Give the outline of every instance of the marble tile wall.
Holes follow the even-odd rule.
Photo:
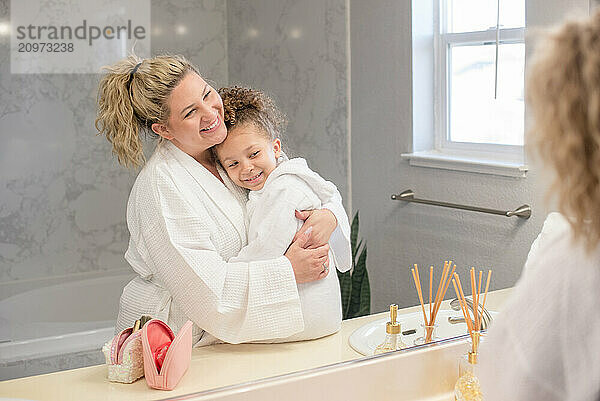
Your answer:
[[[9,35],[0,36],[0,131],[2,138],[0,149],[0,299],[29,287],[41,286],[79,276],[92,277],[102,273],[115,274],[129,268],[123,257],[128,239],[125,217],[126,201],[136,173],[121,168],[111,154],[109,143],[94,130],[96,91],[99,75],[10,75]],[[346,0],[261,1],[215,0],[152,0],[152,54],[171,53],[183,54],[198,66],[203,75],[216,87],[241,82],[265,89],[274,94],[290,121],[285,143],[292,154],[306,157],[314,169],[336,183],[345,199],[348,192],[348,160],[346,14]],[[4,379],[90,365],[100,362],[98,350],[83,353],[21,362],[14,366],[4,366],[0,376]],[[0,0],[0,23],[9,23],[9,0]]]
[[[123,256],[128,236],[124,220],[126,199],[135,174],[118,166],[105,139],[96,136],[94,127],[97,75],[11,75],[9,71],[9,35],[0,36],[0,129],[3,139],[0,149],[0,284],[17,280],[36,279],[127,268]],[[347,195],[347,82],[345,0],[284,2],[223,0],[170,0],[152,2],[152,46],[154,54],[166,52],[183,54],[198,65],[203,74],[217,86],[242,82],[273,92],[290,121],[285,143],[291,153],[306,157],[317,171],[337,184],[343,196]],[[0,0],[0,21],[9,22],[9,0]]]
[[[245,84],[268,91],[290,120],[287,131],[283,138],[284,147],[293,155],[305,157],[312,168],[337,185],[348,209],[349,204],[348,165],[348,144],[349,138],[347,81],[348,77],[347,46],[347,0],[284,0],[280,1],[262,0],[227,0],[229,84]]]
[[[151,20],[152,28],[152,52],[156,55],[164,53],[175,54],[182,54],[197,66],[204,77],[216,85],[226,85],[228,80],[227,43],[227,0],[152,0],[152,16]]]
[[[128,269],[128,265],[123,258],[128,239],[125,217],[126,202],[135,174],[119,167],[105,138],[97,136],[94,126],[96,93],[99,76],[91,74],[25,75],[10,75],[9,36],[0,34],[0,131],[2,138],[0,149],[0,289],[0,298],[9,295],[10,282],[61,277],[67,278],[92,272]],[[171,0],[152,2],[152,36],[153,54],[167,52],[184,54],[219,84],[227,83],[226,0]],[[9,23],[9,0],[0,0],[0,22]]]
[[[100,274],[117,274],[129,268],[123,257],[128,239],[125,217],[126,201],[136,173],[121,168],[111,154],[109,143],[94,130],[96,91],[99,75],[10,75],[9,36],[0,36],[0,171],[0,300],[26,287],[24,283],[33,287],[81,276],[90,277]],[[217,87],[240,82],[266,89],[273,94],[290,120],[285,143],[291,154],[306,157],[314,169],[336,183],[348,205],[348,127],[346,13],[346,0],[261,1],[215,0],[152,0],[152,54],[182,53],[198,66],[203,75]],[[45,367],[40,370],[25,363],[13,377],[82,366],[98,361],[66,356],[62,359],[43,361]],[[0,23],[9,23],[9,0],[0,0]]]

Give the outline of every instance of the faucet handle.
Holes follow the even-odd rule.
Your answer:
[[[493,320],[491,314],[479,303],[479,310],[482,317],[480,325],[480,330],[486,330],[490,324]],[[455,298],[450,303],[451,309],[457,311],[461,309],[459,300]],[[466,303],[469,310],[473,313],[473,301],[469,298],[465,298]],[[457,319],[449,317],[448,320],[451,324],[465,322],[464,318]]]

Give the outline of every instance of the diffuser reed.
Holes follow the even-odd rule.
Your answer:
[[[488,270],[486,285],[483,298],[483,305],[480,312],[480,298],[482,291],[482,282],[483,272],[479,271],[478,277],[473,266],[470,271],[471,290],[473,305],[473,318],[469,312],[460,279],[456,272],[452,279],[453,285],[463,313],[471,339],[471,349],[459,362],[459,376],[454,389],[455,400],[460,401],[470,401],[475,400],[480,401],[484,398],[482,394],[477,372],[477,362],[478,350],[480,342],[480,332],[483,308],[487,297],[491,275],[491,270]]]
[[[473,319],[468,308],[460,279],[457,273],[453,272],[452,282],[463,313],[472,342],[472,348],[469,357],[474,361],[471,363],[476,363],[477,353],[478,353],[479,341],[482,313],[479,308],[480,304],[480,298],[482,287],[482,278],[483,272],[479,270],[478,281],[477,279],[474,267],[470,269],[471,290],[473,305]],[[485,306],[491,275],[491,270],[488,270],[486,285],[483,298],[482,310]]]
[[[425,305],[423,299],[422,289],[420,279],[417,263],[411,271],[421,306],[424,320],[424,342],[429,344],[432,340],[435,326],[435,319],[452,278],[455,273],[456,265],[452,266],[452,261],[445,261],[442,272],[434,299],[432,299],[434,275],[434,270],[433,266],[430,266],[429,275],[429,303],[428,307],[429,311],[429,315],[427,315]]]

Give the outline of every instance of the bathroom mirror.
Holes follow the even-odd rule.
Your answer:
[[[283,140],[285,152],[306,158],[313,169],[337,185],[349,213],[360,212],[360,236],[366,240],[372,314],[386,311],[392,302],[404,308],[419,304],[409,269],[414,264],[439,267],[450,258],[465,272],[469,266],[497,271],[490,289],[511,287],[517,278],[544,216],[535,214],[525,223],[514,219],[391,201],[390,195],[408,188],[419,188],[425,194],[456,202],[469,201],[482,206],[502,208],[527,202],[541,210],[541,195],[534,175],[518,178],[411,166],[400,154],[424,149],[427,143],[413,138],[413,130],[433,130],[433,121],[419,114],[422,107],[420,93],[433,93],[433,83],[413,82],[414,76],[431,72],[414,67],[414,60],[434,57],[419,52],[420,46],[413,46],[413,37],[431,40],[431,26],[420,33],[411,28],[417,15],[413,15],[411,1],[295,0],[276,1],[266,0],[173,0],[151,2],[152,54],[167,52],[186,55],[216,87],[240,83],[263,89],[271,93],[290,121]],[[4,133],[0,155],[0,345],[0,380],[102,363],[98,345],[112,336],[121,289],[134,276],[123,258],[129,236],[125,221],[126,203],[136,174],[121,168],[111,154],[109,144],[94,129],[98,74],[10,74],[9,51],[10,1],[0,0],[0,107],[0,132]],[[544,24],[558,20],[571,7],[588,9],[589,2],[527,1],[528,22]],[[346,344],[322,341],[321,353],[334,352],[343,360],[362,357]],[[58,340],[66,335],[80,335],[84,345],[71,348],[73,342]],[[364,318],[347,327],[347,337],[371,320]],[[221,345],[209,352],[238,352],[241,346]],[[278,346],[310,349],[311,342]],[[434,2],[416,2],[424,14]],[[256,349],[269,345],[250,345]],[[454,296],[450,288],[446,298]]]

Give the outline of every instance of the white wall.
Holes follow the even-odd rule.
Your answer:
[[[483,269],[493,268],[492,288],[504,288],[513,285],[518,278],[530,246],[540,229],[547,212],[543,194],[545,183],[540,174],[540,169],[529,162],[531,169],[526,178],[520,179],[409,166],[399,155],[413,150],[411,35],[411,1],[381,0],[374,2],[350,0],[351,60],[352,186],[353,208],[360,211],[362,236],[367,239],[369,251],[367,264],[371,280],[373,312],[384,311],[392,301],[406,307],[418,303],[409,269],[415,262],[425,268],[433,264],[439,267],[447,258],[454,260],[462,274],[472,266]],[[527,220],[454,210],[418,204],[406,204],[390,200],[390,195],[409,188],[413,189],[420,197],[501,209],[513,208],[525,203],[532,205],[533,215]],[[527,19],[530,26],[546,25],[560,20],[573,8],[587,12],[588,0],[527,0]]]

